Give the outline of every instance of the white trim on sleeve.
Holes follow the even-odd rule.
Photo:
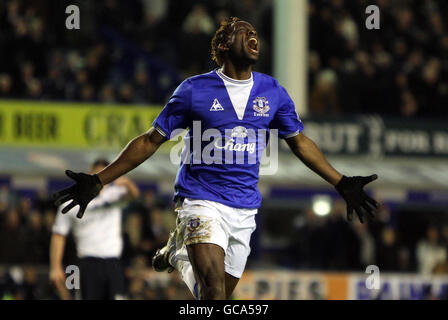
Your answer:
[[[294,137],[301,133],[303,131],[300,129],[296,131],[296,132],[288,134],[288,135],[283,136],[283,139],[286,139]]]
[[[162,136],[166,138],[167,136],[167,135],[160,127],[156,125],[155,127],[154,125],[155,130],[161,134]]]

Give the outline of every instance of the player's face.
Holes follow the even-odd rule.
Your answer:
[[[257,32],[252,25],[247,22],[243,21],[239,21],[233,24],[233,30],[230,36],[229,41],[229,59],[236,61],[251,64],[251,65],[256,63],[258,59],[259,55],[260,44]]]

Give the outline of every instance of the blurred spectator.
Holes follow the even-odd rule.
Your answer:
[[[102,88],[100,92],[99,99],[100,102],[108,104],[112,104],[117,101],[115,94],[115,91],[112,85],[110,84],[105,84]]]
[[[37,79],[34,79],[34,78],[26,82],[27,89],[26,96],[28,98],[34,100],[41,100],[39,99],[43,98],[43,91],[41,82]]]
[[[5,73],[1,73],[3,74],[0,74],[0,98],[10,98],[13,96],[12,87],[12,80],[10,75]]]
[[[164,0],[143,0],[142,3],[145,13],[146,20],[148,23],[152,23],[154,24],[158,22],[164,18],[166,16],[168,8],[168,1]]]
[[[19,200],[17,208],[21,223],[25,223],[27,220],[32,208],[32,202],[30,198],[28,197],[21,197]]]
[[[142,104],[148,101],[154,101],[155,97],[153,90],[150,85],[149,78],[149,73],[145,69],[141,68],[136,70],[134,78],[134,100],[138,103]]]
[[[216,27],[212,19],[203,5],[199,4],[195,5],[187,16],[182,27],[182,51],[189,54],[181,55],[181,68],[188,70],[186,76],[193,75],[196,70],[205,70],[210,63],[210,42]],[[190,58],[192,57],[197,57],[194,59]]]
[[[15,209],[11,209],[7,214],[6,219],[1,229],[0,236],[0,262],[4,264],[19,264],[24,262],[25,238],[24,230],[21,224],[19,212]]]
[[[12,209],[12,207],[17,205],[18,200],[17,199],[17,195],[11,190],[7,184],[4,184],[0,186],[0,214],[5,214],[8,209]]]
[[[445,248],[447,251],[448,253],[448,225],[444,225],[443,227],[442,225],[441,236],[441,243]]]
[[[381,239],[378,246],[376,253],[376,263],[381,271],[393,271],[398,270],[399,266],[398,255],[399,257],[399,248],[397,243],[396,234],[395,230],[390,227],[386,227],[382,230]]]
[[[416,99],[410,91],[407,90],[402,92],[400,110],[401,114],[406,117],[410,117],[414,116],[419,112],[418,107]]]
[[[370,232],[376,241],[380,241],[378,240],[381,239],[384,228],[388,226],[390,224],[391,216],[390,207],[386,204],[379,201],[380,205],[380,207],[376,214],[376,215],[375,219],[369,222],[368,227]],[[376,246],[380,245],[378,244],[380,243],[376,242]]]
[[[164,222],[163,218],[164,212],[158,206],[153,209],[149,211],[147,216],[145,216],[143,228],[144,232],[142,245],[148,258],[152,258],[154,255],[157,249],[163,247],[167,240],[169,235]]]
[[[364,270],[368,265],[372,265],[376,263],[375,256],[375,241],[373,237],[370,233],[367,223],[363,224],[356,222],[354,226],[357,235],[360,243],[359,249],[359,253],[360,265]]]
[[[410,256],[410,251],[409,249],[405,247],[401,247],[399,250],[398,255],[398,267],[397,271],[404,272],[411,272],[413,271],[412,268]]]
[[[323,223],[318,216],[316,216],[312,209],[308,209],[304,214],[297,217],[294,221],[294,238],[292,239],[291,250],[291,255],[295,260],[295,266],[302,269],[315,269],[323,267],[325,259],[325,244],[322,238],[324,231]]]
[[[340,111],[337,93],[337,77],[334,71],[330,70],[324,70],[317,75],[316,82],[314,87],[311,93],[310,109],[313,114],[318,115],[334,115],[340,112]]]
[[[429,226],[426,233],[426,238],[419,241],[417,245],[416,253],[418,264],[418,271],[423,274],[431,274],[438,263],[445,262],[447,259],[447,253],[446,249],[440,243],[439,232],[437,228],[433,226]]]
[[[94,89],[92,85],[83,85],[80,91],[80,100],[83,102],[94,102],[95,100]]]
[[[121,103],[126,103],[128,104],[133,102],[134,96],[134,90],[132,85],[128,83],[125,83],[121,85],[119,89],[119,96],[118,101]]]
[[[215,32],[215,26],[212,19],[208,14],[205,7],[202,5],[198,4],[193,7],[191,12],[187,16],[183,25],[183,31],[187,34],[204,34],[210,36]]]
[[[24,280],[22,286],[23,295],[23,299],[28,300],[36,300],[42,297],[42,293],[38,291],[40,290],[37,280],[37,274],[35,268],[32,266],[26,266],[24,269]]]
[[[129,261],[134,257],[142,254],[143,250],[142,248],[143,244],[143,240],[142,219],[140,215],[135,212],[131,212],[133,213],[128,213],[124,223],[124,238],[123,259]]]
[[[325,226],[324,239],[320,241],[324,241],[326,248],[325,255],[325,269],[334,270],[359,270],[360,266],[360,241],[352,227],[345,220],[346,209],[344,200],[338,200],[334,202],[332,211],[330,214]]]
[[[33,210],[28,217],[27,226],[24,236],[26,252],[25,250],[25,261],[26,263],[42,265],[46,264],[48,261],[48,250],[50,242],[50,237],[51,233],[45,230],[43,222],[42,215],[37,210]]]

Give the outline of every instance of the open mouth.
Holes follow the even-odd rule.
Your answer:
[[[253,37],[249,39],[248,42],[247,46],[250,51],[254,54],[258,54],[259,52],[259,43],[257,39]]]

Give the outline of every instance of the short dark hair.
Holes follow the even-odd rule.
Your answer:
[[[91,167],[94,168],[98,166],[102,166],[107,167],[110,163],[107,159],[103,158],[99,158],[97,159],[92,163]]]
[[[242,20],[236,17],[229,17],[231,18],[224,19],[221,23],[220,27],[215,33],[212,40],[211,45],[211,50],[212,60],[216,62],[220,66],[222,66],[224,59],[225,52],[224,52],[219,49],[219,44],[225,44],[228,40],[229,36],[232,31],[230,27],[235,23]]]

